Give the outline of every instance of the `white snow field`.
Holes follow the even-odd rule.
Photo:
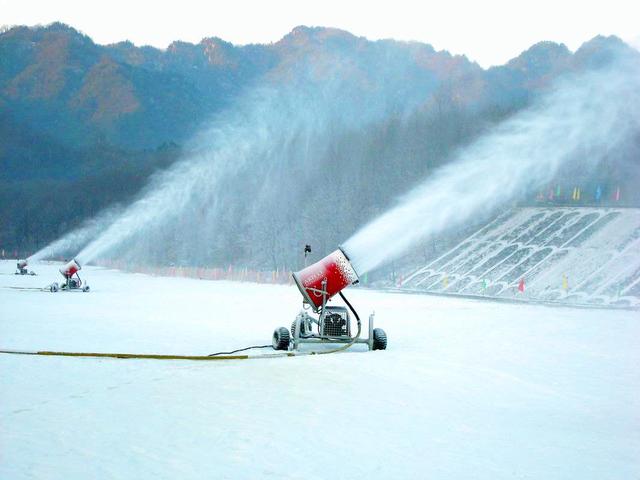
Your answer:
[[[48,357],[0,354],[0,479],[440,479],[640,479],[640,317],[633,311],[559,307],[380,292],[351,288],[344,292],[363,316],[375,309],[377,326],[386,329],[390,343],[387,351],[355,351],[330,355],[215,362]],[[295,287],[154,277],[89,267],[80,272],[92,287],[91,293],[18,290],[6,286],[41,286],[61,279],[56,265],[31,265],[38,277],[0,275],[0,349],[50,350],[198,355],[269,342],[274,327],[289,326],[300,307],[301,296]],[[12,273],[16,262],[2,261],[0,272]]]

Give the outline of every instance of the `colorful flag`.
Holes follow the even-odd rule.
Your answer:
[[[562,286],[563,290],[568,291],[568,278],[564,273],[562,276]]]
[[[521,278],[519,282],[518,289],[521,293],[524,293],[525,289],[525,283],[524,278]]]
[[[596,189],[595,196],[596,203],[597,202],[599,202],[601,198],[602,194],[602,190],[600,185],[598,185]]]
[[[443,287],[446,288],[448,287],[449,283],[448,275],[445,274],[445,275],[442,280]]]

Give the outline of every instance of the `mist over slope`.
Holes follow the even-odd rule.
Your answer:
[[[16,28],[0,34],[0,48],[14,56],[0,74],[0,104],[4,105],[2,127],[15,122],[44,139],[28,141],[0,152],[0,160],[6,165],[3,191],[22,196],[21,208],[9,207],[9,193],[0,202],[8,220],[0,233],[0,245],[14,245],[33,251],[100,212],[101,208],[122,201],[120,223],[105,220],[100,237],[94,221],[64,254],[73,255],[86,246],[92,257],[127,258],[154,263],[245,265],[264,268],[296,268],[299,245],[311,242],[319,253],[327,251],[392,204],[392,200],[453,158],[453,153],[525,107],[563,75],[602,67],[616,54],[632,55],[628,47],[616,38],[597,37],[573,54],[561,45],[543,41],[503,66],[485,70],[463,57],[455,57],[424,44],[389,41],[372,42],[335,29],[298,27],[276,44],[238,47],[213,37],[195,45],[177,42],[164,51],[123,43],[101,47],[71,28],[57,24],[44,28]],[[126,158],[118,181],[106,178],[102,186],[111,195],[94,198],[82,182],[91,173],[99,180],[107,163],[95,162],[87,169],[86,150],[119,152],[112,157]],[[57,197],[73,191],[77,202],[60,205],[48,200],[44,211],[41,194],[29,189],[39,171],[46,181],[56,177]],[[606,161],[601,177],[614,182],[628,180],[627,152],[619,152]],[[60,160],[34,155],[32,149],[49,141],[61,146]],[[138,157],[148,158],[148,168],[132,182],[126,173],[139,165]],[[133,195],[150,173],[172,163],[171,167],[157,174],[135,199]],[[51,48],[64,50],[58,57],[48,53]],[[26,167],[32,171],[17,182]],[[65,220],[56,222],[46,221],[52,216]],[[125,190],[120,197],[112,191]]]
[[[575,181],[575,171],[595,175],[601,163],[613,159],[624,164],[637,150],[637,139],[640,129],[640,63],[624,57],[592,70],[572,75],[555,82],[547,94],[456,153],[449,164],[437,170],[417,187],[408,193],[395,205],[344,243],[358,271],[366,272],[400,255],[419,242],[495,212],[511,202],[523,200],[534,191],[546,188],[563,173]]]

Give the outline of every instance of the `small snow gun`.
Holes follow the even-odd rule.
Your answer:
[[[67,291],[76,290],[80,290],[84,292],[89,292],[90,288],[87,284],[84,284],[77,272],[82,269],[78,261],[74,259],[70,261],[59,270],[62,275],[65,279],[65,282],[61,285],[55,282],[49,286],[51,292],[56,292],[59,290]]]
[[[297,350],[301,343],[325,343],[344,344],[339,350],[345,349],[356,343],[366,343],[370,350],[381,350],[387,347],[387,335],[381,328],[373,328],[374,314],[369,315],[369,334],[367,338],[360,338],[361,322],[357,313],[341,291],[347,287],[358,283],[358,276],[346,253],[341,247],[319,261],[291,275],[303,298],[303,309],[296,317],[289,332],[286,327],[280,327],[274,331],[272,342],[273,348],[277,350]],[[326,304],[336,295],[340,295],[346,306],[330,306]],[[357,325],[357,333],[351,336],[351,322],[349,311],[353,312]],[[313,316],[306,311],[310,308],[318,317]]]
[[[17,271],[14,273],[17,275],[36,275],[35,272],[27,270],[28,262],[26,259],[19,259],[17,262]]]

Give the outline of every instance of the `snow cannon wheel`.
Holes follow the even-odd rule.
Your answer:
[[[383,329],[379,328],[375,328],[373,331],[373,350],[385,350],[387,346],[387,337],[386,333]]]
[[[49,286],[50,291],[53,293],[57,292],[59,289],[59,287],[57,283],[54,283]]]
[[[86,285],[82,287],[82,291],[84,292],[88,292],[90,291],[90,287],[87,285]]]
[[[300,326],[300,331],[298,337],[303,337],[308,334],[306,326],[304,321],[301,321]],[[296,322],[295,319],[292,323],[291,328],[291,338],[295,337],[296,333],[295,334],[296,328]]]
[[[288,330],[284,327],[280,327],[275,330],[273,334],[272,341],[272,345],[275,350],[287,350],[289,346],[290,340],[290,335]]]

